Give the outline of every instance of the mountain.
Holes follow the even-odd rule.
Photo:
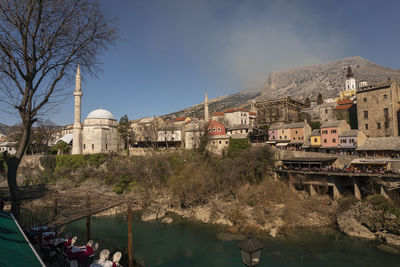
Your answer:
[[[346,71],[349,65],[354,73],[357,84],[361,81],[366,81],[370,84],[386,81],[389,78],[393,80],[400,80],[400,70],[396,70],[384,67],[360,57],[349,57],[343,59],[313,66],[295,68],[289,70],[275,71],[270,73],[266,80],[263,92],[257,98],[257,100],[266,99],[275,99],[290,96],[296,99],[304,99],[311,96],[316,97],[320,92],[324,99],[339,96],[339,91],[343,89],[346,77]]]
[[[8,126],[4,124],[0,123],[0,134],[6,134],[7,132],[10,127],[11,126]]]
[[[252,87],[254,88],[248,88],[241,91],[237,93],[225,96],[215,98],[208,101],[209,105],[209,114],[211,115],[216,112],[225,110],[233,107],[237,107],[249,104],[251,100],[259,96],[262,91],[262,88],[258,88]],[[186,109],[172,113],[162,116],[163,119],[174,118],[186,116],[192,117],[204,117],[204,102],[200,103]]]
[[[265,82],[264,88],[250,88],[243,90],[238,93],[220,97],[209,100],[209,108],[210,114],[230,108],[237,107],[248,107],[252,99],[258,101],[266,99],[275,99],[290,96],[295,99],[304,100],[307,96],[316,99],[318,92],[322,94],[324,99],[339,96],[339,91],[344,89],[347,68],[350,66],[353,70],[357,84],[361,81],[366,81],[370,84],[375,84],[390,79],[400,81],[400,70],[391,69],[359,57],[349,57],[343,59],[312,66],[299,67],[287,70],[274,71],[269,74]],[[195,116],[200,117],[204,116],[204,111],[203,102],[180,111],[162,116],[165,118],[174,118],[184,116]]]

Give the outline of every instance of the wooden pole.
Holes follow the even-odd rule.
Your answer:
[[[86,229],[87,227],[86,235],[87,243],[90,239],[91,231],[91,224],[90,207],[90,195],[88,195],[87,198],[88,215],[86,218]]]
[[[129,263],[129,267],[133,267],[133,247],[132,228],[132,211],[130,203],[128,201],[127,205],[128,221],[128,247]]]

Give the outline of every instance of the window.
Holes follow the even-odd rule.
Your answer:
[[[285,140],[287,140],[287,136],[285,136]]]
[[[172,137],[171,140],[174,141],[174,137]]]
[[[240,130],[240,133],[242,133],[242,130]]]
[[[108,149],[108,145],[106,143],[105,148]]]
[[[228,144],[228,141],[226,141],[226,144]]]
[[[86,149],[85,144],[83,144],[83,149]]]
[[[324,143],[327,143],[327,139],[324,139]]]
[[[216,132],[216,128],[213,128],[213,132]]]
[[[284,130],[282,130],[282,133],[284,133]]]
[[[280,139],[282,139],[282,136],[279,136]]]
[[[172,131],[172,134],[174,134],[174,131]]]
[[[389,121],[385,121],[385,129],[388,129],[389,127]]]
[[[296,129],[295,133],[297,134],[298,132]]]
[[[368,119],[368,111],[363,111],[364,117],[364,119]]]
[[[368,130],[368,124],[365,124],[365,129]]]
[[[92,151],[94,148],[94,144],[92,144]]]
[[[223,143],[221,142],[223,141],[219,141],[219,144]]]
[[[385,93],[383,96],[384,99],[387,99],[387,95]]]
[[[221,132],[221,128],[216,129],[219,131],[217,132]]]
[[[331,133],[336,133],[336,129],[333,129],[332,128]]]
[[[379,122],[377,122],[377,128],[380,129],[381,129],[381,123]]]
[[[327,108],[326,110],[325,108],[325,114],[329,113],[328,112]]]
[[[213,144],[215,144],[215,141],[213,141]]]
[[[317,138],[314,138],[314,142],[317,142]]]
[[[367,98],[365,96],[363,99],[364,104],[365,103],[367,102]]]
[[[334,137],[332,140],[333,143],[336,143],[336,139]]]
[[[211,130],[211,128],[208,128],[209,133]]]
[[[296,140],[295,136],[294,138],[293,136],[293,140]]]
[[[384,108],[384,116],[388,116],[389,115],[388,112],[388,108]]]

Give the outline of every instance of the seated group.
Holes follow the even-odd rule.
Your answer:
[[[102,250],[100,253],[99,259],[93,262],[91,259],[95,256],[95,252],[100,248],[98,242],[94,243],[93,240],[89,240],[85,246],[76,246],[75,244],[77,240],[76,236],[72,237],[72,233],[67,233],[64,238],[58,237],[61,231],[54,231],[44,226],[41,227],[36,227],[31,229],[32,233],[42,230],[42,247],[49,249],[51,253],[56,253],[57,251],[64,255],[68,260],[71,266],[86,266],[90,263],[90,267],[116,267],[121,266],[119,263],[122,255],[121,252],[114,253],[112,261],[108,260],[110,255],[110,251],[106,249]]]

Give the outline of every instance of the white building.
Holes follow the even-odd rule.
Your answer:
[[[114,117],[111,112],[103,109],[98,109],[89,113],[87,117],[84,121],[83,129],[82,134],[82,150],[83,154],[103,153],[107,152],[118,151],[118,130],[117,132],[118,125],[117,121]]]
[[[184,130],[184,139],[185,149],[192,149],[200,147],[202,136],[204,135],[205,131],[205,127],[206,123],[205,122],[201,120],[202,121],[196,121],[198,122],[193,121],[185,125]]]
[[[82,95],[81,84],[81,78],[79,66],[78,67],[74,95],[75,100],[74,107],[74,123],[72,132],[73,136],[72,147],[72,154],[88,154],[114,152],[118,151],[118,138],[119,140],[117,129],[118,124],[111,112],[100,108],[89,113],[82,127],[81,118],[81,99]]]
[[[16,147],[15,149],[16,143],[14,142],[10,142],[4,141],[6,142],[0,142],[0,153],[2,153],[6,151],[8,152],[8,154],[14,155],[16,152]]]
[[[235,109],[230,109],[225,111],[224,114],[224,118],[226,121],[228,125],[226,126],[234,126],[244,124],[250,124],[250,122],[249,111],[244,109],[238,108],[233,108]]]

